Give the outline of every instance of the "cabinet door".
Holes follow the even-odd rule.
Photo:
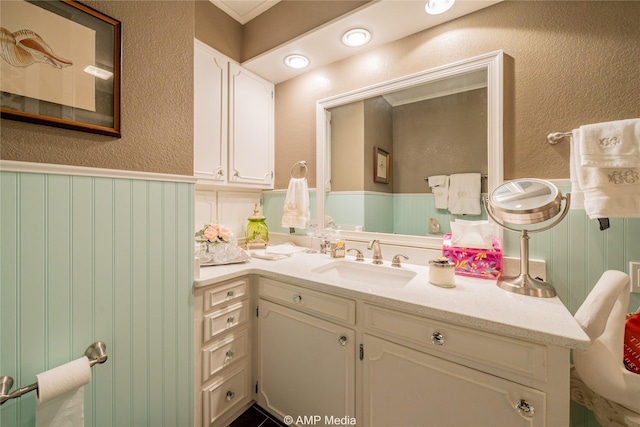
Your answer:
[[[545,412],[546,398],[544,393],[521,385],[374,337],[364,335],[364,415],[363,426],[427,426],[450,427],[472,426],[476,427],[515,426],[543,426],[547,424]],[[515,407],[521,399],[521,405],[531,404],[535,414],[530,417],[525,412],[521,415]]]
[[[258,335],[258,351],[259,391],[257,400],[260,405],[282,419],[286,415],[293,417],[294,424],[299,417],[320,417],[331,416],[336,417],[355,416],[355,334],[353,330],[260,299],[259,304]]]
[[[229,161],[230,167],[229,184],[249,184],[262,187],[273,188],[274,130],[274,112],[273,85],[234,63],[230,63],[229,68],[230,77],[229,90],[230,94],[229,105]]]
[[[194,47],[194,175],[200,178],[217,181],[224,181],[226,174],[225,165],[227,154],[226,146],[228,134],[227,130],[228,68],[228,59],[196,39]]]

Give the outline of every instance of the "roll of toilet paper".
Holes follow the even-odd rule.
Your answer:
[[[36,375],[38,386],[38,403],[44,403],[54,399],[79,388],[89,383],[91,379],[91,370],[88,358],[85,356],[42,373]]]

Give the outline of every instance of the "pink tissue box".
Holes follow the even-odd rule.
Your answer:
[[[493,238],[492,245],[492,249],[466,248],[451,245],[451,234],[444,234],[442,255],[455,264],[455,274],[487,279],[494,279],[499,278],[502,274],[502,250],[500,238]]]

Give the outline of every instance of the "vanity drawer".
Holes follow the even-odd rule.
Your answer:
[[[245,359],[249,352],[249,334],[248,329],[243,329],[226,335],[205,347],[202,348],[202,381],[205,382],[217,374],[223,369]]]
[[[526,342],[430,319],[390,310],[380,307],[364,304],[364,326],[369,332],[409,342],[418,348],[436,355],[440,354],[460,357],[483,366],[493,368],[498,371],[506,370],[517,375],[522,375],[540,380],[547,381],[547,348],[543,345]]]
[[[205,315],[203,319],[204,323],[203,328],[203,342],[207,342],[212,338],[217,335],[246,322],[249,317],[249,312],[248,299],[240,302],[220,309]]]
[[[351,324],[355,324],[355,301],[292,285],[287,284],[266,278],[260,278],[259,283],[259,296],[310,313],[318,315],[328,319]]]
[[[228,303],[241,300],[247,295],[249,278],[243,278],[241,279],[235,280],[219,286],[215,286],[205,290],[203,293],[203,311],[206,312],[212,309],[216,306],[223,303]]]
[[[202,407],[203,413],[203,425],[208,426],[216,425],[215,423],[237,407],[249,401],[250,394],[249,373],[249,365],[245,363],[241,365],[236,369],[221,377],[211,385],[202,390],[202,395],[203,403]]]

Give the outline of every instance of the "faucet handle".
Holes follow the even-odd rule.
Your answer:
[[[394,267],[401,267],[400,257],[402,257],[406,260],[409,260],[409,257],[405,255],[401,254],[397,254],[393,257],[391,266]]]
[[[355,248],[351,248],[347,250],[347,252],[354,251],[356,251],[356,257],[355,261],[359,262],[363,262],[364,261],[364,257],[362,252],[359,249]]]

